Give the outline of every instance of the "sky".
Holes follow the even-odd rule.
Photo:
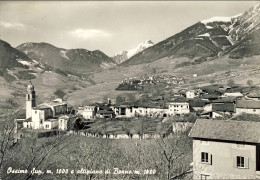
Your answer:
[[[157,43],[177,33],[201,20],[208,19],[215,16],[233,16],[242,13],[251,7],[259,3],[259,1],[148,1],[53,1],[0,1],[0,38],[15,47],[26,42],[45,42],[61,48],[70,49],[82,48],[90,50],[100,50],[110,56],[120,51],[134,48],[143,41],[150,40]]]

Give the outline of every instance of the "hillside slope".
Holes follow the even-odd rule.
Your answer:
[[[102,52],[98,50],[93,51],[89,51],[85,49],[65,49],[56,47],[50,44],[44,43],[25,43],[18,46],[17,49],[21,50],[31,58],[43,64],[46,64],[54,68],[59,69],[63,71],[74,73],[82,73],[96,71],[108,68],[115,66],[115,62],[110,58]]]
[[[139,64],[152,62],[158,59],[166,57],[176,58],[179,57],[187,57],[192,60],[204,60],[213,59],[228,54],[232,57],[239,58],[251,56],[259,54],[259,50],[260,12],[260,3],[254,7],[251,8],[244,13],[231,17],[214,17],[207,20],[203,20],[166,39],[139,53],[121,64],[122,66],[126,66]]]

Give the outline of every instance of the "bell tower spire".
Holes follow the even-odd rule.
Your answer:
[[[34,87],[30,79],[30,83],[27,87],[26,102],[26,119],[30,118],[32,115],[32,108],[36,106],[36,102],[35,104],[36,99],[35,94],[36,96],[34,89]]]

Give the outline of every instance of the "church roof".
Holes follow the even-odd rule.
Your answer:
[[[38,106],[33,108],[33,109],[37,110],[41,110],[50,108],[50,107],[43,104],[39,105]]]

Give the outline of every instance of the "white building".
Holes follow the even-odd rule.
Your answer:
[[[59,117],[66,113],[68,108],[67,103],[63,103],[61,99],[57,99],[52,102],[40,104],[41,105],[36,106],[35,102],[36,100],[36,94],[34,90],[34,86],[31,84],[27,86],[26,103],[26,120],[25,118],[23,122],[23,126],[24,128],[37,129],[51,129],[58,128],[59,126]],[[65,129],[65,127],[62,128]]]
[[[168,114],[172,116],[175,115],[179,115],[186,114],[190,113],[189,104],[190,103],[184,102],[173,102],[169,103],[169,109]]]
[[[82,115],[85,119],[94,119],[96,115],[97,111],[97,107],[95,106],[85,106],[83,107],[79,107],[78,112],[78,114]]]
[[[195,90],[190,90],[186,92],[186,97],[187,99],[191,99],[195,98]]]
[[[242,96],[244,95],[239,92],[235,92],[231,93],[225,93],[221,96],[224,97],[244,97]]]
[[[260,138],[260,122],[238,121],[228,120],[197,119],[190,132],[189,136],[193,138],[193,179],[260,179]]]
[[[243,113],[256,114],[260,115],[260,101],[255,101],[251,100],[251,101],[246,100],[248,101],[242,100],[238,100],[237,102],[236,109],[236,113],[238,114]]]

